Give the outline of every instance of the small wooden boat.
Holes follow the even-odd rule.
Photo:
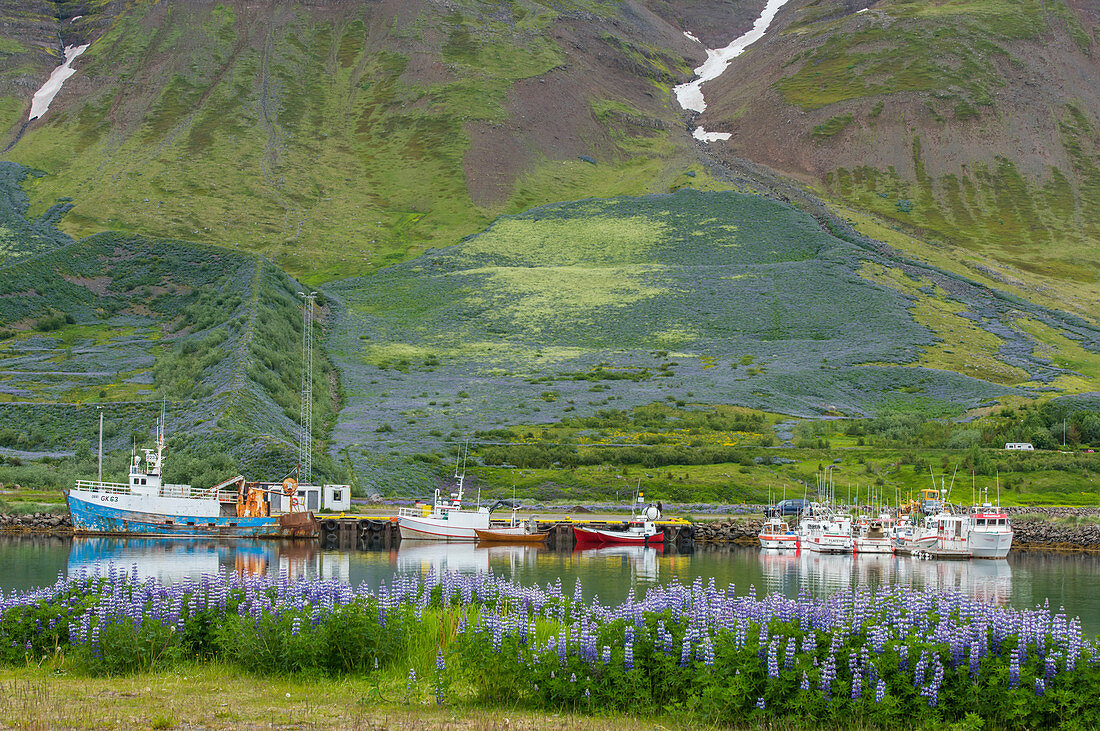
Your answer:
[[[525,526],[494,529],[474,529],[478,541],[484,543],[502,543],[531,544],[544,543],[550,531],[543,531],[529,532]]]

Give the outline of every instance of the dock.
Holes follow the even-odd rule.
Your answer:
[[[346,549],[358,548],[363,550],[396,548],[401,541],[397,518],[389,515],[341,515],[318,515],[319,528],[319,539],[322,547]],[[629,519],[575,519],[564,517],[560,518],[535,519],[536,530],[548,532],[548,546],[558,548],[571,548],[575,543],[573,525],[609,530],[626,529]],[[687,521],[674,519],[655,521],[664,535],[664,543],[682,549],[691,548],[694,544],[695,526]],[[508,521],[492,521],[491,527],[495,528],[509,525]]]

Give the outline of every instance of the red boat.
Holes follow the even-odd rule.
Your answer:
[[[638,520],[629,522],[627,530],[604,530],[591,528],[573,527],[577,545],[663,545],[664,535],[662,531],[658,530],[653,522]]]

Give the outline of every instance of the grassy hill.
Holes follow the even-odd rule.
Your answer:
[[[346,460],[362,469],[386,451],[438,454],[473,431],[540,425],[654,404],[692,405],[734,404],[803,417],[917,414],[924,418],[954,416],[979,405],[1038,397],[1051,391],[1088,391],[1099,362],[1100,330],[1083,321],[916,262],[902,263],[854,235],[848,240],[826,233],[810,215],[754,194],[681,192],[671,195],[584,201],[545,207],[498,220],[482,234],[365,278],[332,283],[327,290],[342,310],[330,347],[343,374],[347,403],[336,426],[335,442]],[[1081,342],[1076,372],[1044,357],[1042,345]]]
[[[938,0],[931,2],[884,0],[872,4],[822,0],[788,4],[770,35],[738,61],[737,69],[707,86],[708,109],[699,121],[709,129],[731,131],[731,143],[710,148],[718,157],[742,156],[803,180],[826,197],[898,227],[935,247],[953,247],[973,270],[1008,282],[1025,281],[1035,290],[1055,291],[1066,307],[1097,321],[1100,222],[1100,100],[1093,89],[1100,74],[1100,11],[1088,3],[1026,0]]]
[[[252,470],[250,477],[280,478],[292,467],[296,453],[299,400],[302,309],[297,293],[302,287],[270,263],[254,256],[203,245],[107,232],[77,241],[69,240],[35,220],[29,229],[43,231],[41,237],[12,234],[12,240],[30,242],[28,251],[8,246],[0,283],[0,410],[4,415],[0,446],[26,451],[71,451],[78,441],[95,439],[99,405],[107,409],[107,448],[128,450],[133,440],[148,443],[150,428],[165,398],[168,409],[168,433],[179,437],[173,447],[199,453],[224,452]],[[315,435],[321,445],[341,396],[333,369],[321,351],[315,367]],[[17,200],[22,171],[10,164],[0,164],[7,200]],[[18,209],[7,212],[12,220],[21,219]]]

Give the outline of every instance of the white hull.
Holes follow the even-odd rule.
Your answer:
[[[851,553],[853,549],[852,539],[850,537],[838,536],[824,536],[822,537],[804,538],[802,542],[803,547],[813,552],[836,554]]]
[[[989,532],[973,530],[968,535],[968,548],[973,558],[980,558],[1001,559],[1007,557],[1010,550],[1013,538],[1013,532]]]
[[[762,535],[759,539],[762,548],[770,550],[787,550],[794,551],[799,549],[799,542],[797,536],[778,536],[766,537]]]
[[[890,538],[861,538],[854,539],[854,550],[857,554],[861,553],[870,554],[890,554],[894,553],[894,547]]]
[[[472,542],[477,540],[475,530],[489,530],[490,516],[488,512],[467,512],[451,510],[445,518],[438,518],[430,515],[425,517],[416,517],[401,515],[398,520],[401,538],[412,540],[467,541]]]

